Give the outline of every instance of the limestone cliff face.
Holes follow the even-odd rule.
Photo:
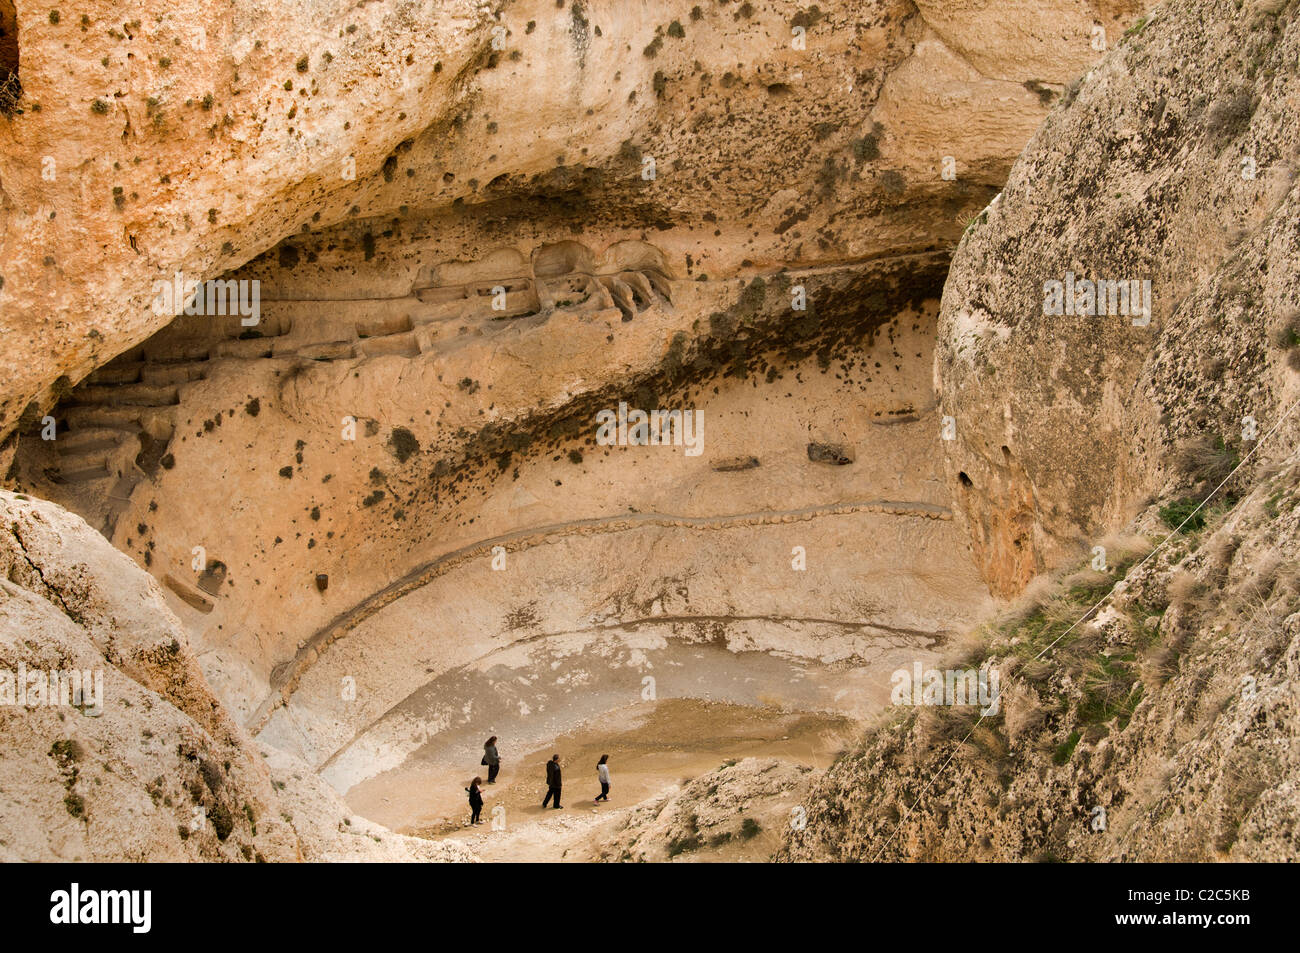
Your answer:
[[[810,796],[808,827],[790,834],[779,856],[790,858],[918,859],[1277,860],[1295,858],[1296,670],[1300,649],[1300,584],[1295,573],[1298,463],[1300,195],[1295,185],[1300,18],[1294,4],[1181,1],[1163,5],[1066,96],[1018,160],[1003,194],[973,223],[954,260],[943,298],[935,367],[944,412],[956,420],[947,458],[980,567],[994,591],[1012,596],[1045,567],[1061,567],[1055,589],[1033,588],[952,666],[994,665],[1002,675],[1002,710],[982,719],[972,708],[905,709],[834,766]],[[1044,314],[1045,284],[1075,278],[1152,282],[1151,316]],[[1126,525],[1141,538],[1118,541],[1105,533]],[[1105,547],[1105,561],[1087,566],[1093,545]],[[1222,485],[1205,510],[1194,507]]]
[[[5,576],[0,603],[0,630],[8,696],[3,707],[5,792],[0,808],[4,855],[13,860],[294,859],[299,853],[298,838],[280,817],[269,776],[244,735],[210,691],[189,649],[180,621],[167,609],[157,585],[78,518],[51,504],[4,493],[0,564]],[[80,705],[55,704],[48,689],[38,695],[32,680],[49,682],[49,672],[87,673]]]
[[[1038,571],[1057,564],[1095,536],[1130,519],[1151,496],[1173,491],[1185,477],[1173,466],[1183,448],[1201,440],[1244,456],[1262,435],[1281,422],[1275,443],[1293,442],[1300,422],[1281,415],[1300,391],[1289,350],[1277,345],[1300,305],[1296,292],[1298,201],[1295,186],[1300,90],[1293,71],[1299,27],[1291,4],[1172,3],[1138,27],[1052,113],[1018,160],[1003,193],[968,229],[946,284],[935,361],[943,411],[956,421],[947,459],[985,576],[998,594],[1013,595]],[[1076,304],[1087,306],[1086,282],[1150,282],[1151,319],[1118,314],[1051,313],[1049,282],[1075,283]],[[1103,304],[1120,303],[1106,290]]]
[[[5,97],[0,125],[0,315],[6,344],[0,357],[0,434],[44,410],[95,367],[143,340],[172,318],[153,310],[155,280],[214,278],[290,236],[353,222],[352,239],[385,230],[374,219],[414,220],[442,214],[519,228],[529,220],[558,216],[578,230],[609,220],[624,228],[686,227],[678,244],[713,271],[745,261],[835,259],[911,251],[945,241],[987,199],[1054,94],[1092,58],[1092,26],[1118,31],[1137,4],[1074,0],[1050,5],[1050,14],[1006,18],[989,4],[936,5],[887,0],[802,7],[795,3],[630,5],[611,2],[414,0],[393,4],[144,3],[127,15],[105,0],[61,12],[22,0],[2,6]],[[945,154],[959,163],[955,182],[938,177]]]
[[[17,73],[23,94],[0,117],[0,305],[5,337],[0,427],[9,432],[30,400],[49,406],[51,383],[63,376],[73,382],[172,319],[153,310],[153,282],[181,270],[196,281],[211,278],[255,255],[313,216],[342,218],[360,184],[371,178],[397,143],[423,129],[459,96],[459,78],[485,46],[490,4],[463,0],[356,6],[349,3],[144,3],[129,10],[104,0],[61,11],[22,0],[16,4]]]
[[[11,234],[50,236],[57,268],[37,264],[29,243],[5,242],[5,287],[7,424],[30,405],[20,448],[0,451],[10,483],[81,513],[165,584],[219,694],[253,728],[263,727],[318,659],[395,584],[500,535],[647,509],[700,520],[761,511],[765,520],[802,520],[846,504],[868,524],[915,523],[916,559],[893,536],[858,567],[834,569],[844,624],[880,623],[928,642],[945,638],[986,598],[952,523],[932,449],[936,427],[928,374],[934,307],[952,242],[1002,183],[1011,161],[1066,83],[1096,57],[1094,26],[1119,34],[1132,4],[1063,3],[1011,26],[993,5],[919,6],[897,0],[803,6],[792,3],[638,5],[524,0],[495,9],[470,4],[290,10],[281,19],[237,6],[210,14],[203,57],[174,42],[180,20],[142,17],[143,27],[44,21],[20,11],[23,96],[7,121]],[[680,458],[645,477],[635,460],[593,446],[588,423],[598,407],[711,397],[725,425],[711,430],[708,468]],[[147,307],[154,278],[194,276],[260,281],[262,320],[251,329],[232,317],[154,315]],[[60,43],[95,62],[135,52],[105,113],[95,108],[96,89],[47,77]],[[809,456],[809,445],[876,447],[851,468],[833,468]],[[36,197],[67,189],[66,208],[32,232]],[[552,625],[583,627],[613,590],[557,615]],[[46,182],[20,156],[56,146],[57,178]],[[41,441],[30,424],[57,397],[58,440]],[[364,697],[391,706],[414,686],[392,678]],[[862,600],[854,571],[886,578],[884,598]],[[499,613],[473,613],[486,627],[532,600],[517,590]],[[190,55],[211,72],[198,92],[178,67]],[[326,673],[356,675],[350,652],[333,652]],[[695,588],[700,610],[716,615],[729,599]],[[313,705],[336,707],[338,691],[322,679]],[[212,572],[191,570],[195,545],[212,557]],[[924,595],[906,594],[892,567],[917,579]],[[338,733],[336,713],[304,722]],[[68,378],[31,405],[32,394],[63,376]],[[752,457],[768,470],[727,469]],[[675,570],[656,586],[682,588]],[[46,305],[29,292],[39,273]]]
[[[1242,456],[1241,417],[1268,431],[1297,387],[1288,354],[1297,221],[1287,157],[1295,151],[1292,8],[1185,3],[1137,24],[1145,4],[1124,0],[625,3],[620,0],[263,4],[199,2],[123,15],[104,2],[71,12],[2,3],[0,138],[0,462],[7,484],[80,514],[140,568],[97,562],[109,546],[55,505],[9,502],[28,554],[42,519],[61,528],[40,561],[45,585],[66,597],[86,572],[149,595],[143,647],[54,604],[14,552],[13,631],[44,626],[81,652],[100,652],[132,691],[167,703],[167,736],[205,733],[230,779],[231,843],[184,840],[161,808],[139,850],[148,856],[463,857],[356,822],[334,796],[421,761],[458,772],[488,719],[518,744],[540,744],[641,698],[643,675],[655,673],[660,694],[869,717],[886,705],[891,668],[939,656],[1004,597],[1161,496],[1208,478],[1164,462]],[[707,781],[640,812],[612,854],[665,858],[683,837],[744,837],[727,807],[757,792],[770,801],[758,825],[774,840],[807,773],[761,764],[735,773],[719,807]],[[708,428],[701,453],[600,444],[592,415],[622,403],[702,412]],[[1152,320],[1042,315],[1043,284],[1067,274],[1152,282]],[[791,857],[831,852],[844,818],[866,816],[877,777],[852,758],[828,774]],[[155,313],[155,280],[257,280],[260,320]],[[1256,560],[1295,542],[1251,517],[1240,563],[1215,561],[1246,600]],[[36,762],[96,809],[54,723],[41,723]],[[1068,743],[1070,711],[1096,700],[1057,678],[1062,711],[1046,735],[1028,707],[1015,736]],[[1199,698],[1198,673],[1175,678],[1142,744],[1170,753],[1166,714]],[[1234,486],[1258,515],[1290,499],[1252,464]],[[18,857],[104,853],[94,826],[62,843],[24,842]],[[1055,828],[1004,833],[998,851],[1066,851]],[[954,829],[936,815],[908,834],[908,856],[935,855]],[[99,723],[78,750],[128,750],[135,723]],[[1198,569],[1202,540],[1152,576],[1154,606],[1176,572]],[[1158,625],[1174,641],[1217,624],[1185,607]],[[1119,607],[1141,618],[1104,633],[1123,656],[1157,612]],[[1225,817],[1223,831],[1276,831],[1285,797],[1266,815]],[[1213,722],[1200,755],[1213,764],[1242,721]],[[868,851],[877,830],[856,822],[834,851]],[[1074,745],[1081,761],[1105,741],[1093,716]],[[1268,581],[1269,612],[1291,604],[1286,575]],[[64,786],[32,794],[63,825]],[[925,761],[923,746],[895,759],[884,734],[872,741],[886,763]],[[277,792],[241,732],[258,733]],[[1273,799],[1271,773],[1250,782],[1260,805]],[[1217,86],[1176,67],[1193,53]],[[147,755],[168,775],[174,746]],[[58,433],[45,441],[37,422],[48,410]],[[133,780],[122,798],[148,810]]]
[[[5,752],[0,767],[0,856],[9,861],[285,861],[330,859],[417,860],[469,859],[464,851],[400,837],[351,815],[331,792],[293,778],[294,765],[274,760],[275,780],[251,741],[211,691],[200,670],[180,620],[167,608],[158,585],[79,518],[52,504],[5,492],[0,493],[0,730]],[[276,793],[293,782],[291,797]]]

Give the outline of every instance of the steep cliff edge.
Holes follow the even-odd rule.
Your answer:
[[[1178,492],[1189,484],[1178,462],[1201,446],[1243,456],[1276,424],[1273,446],[1294,446],[1300,419],[1282,414],[1300,393],[1295,346],[1300,300],[1294,282],[1299,252],[1296,142],[1300,141],[1300,80],[1295,71],[1299,25],[1294,4],[1266,0],[1255,3],[1172,3],[1138,24],[1049,117],[1018,160],[1004,191],[970,226],[946,282],[934,365],[943,409],[955,422],[947,460],[983,571],[996,593],[1013,596],[1037,571],[1055,566],[1093,537],[1130,519],[1151,497]],[[1104,286],[1090,315],[1088,283],[1115,282],[1149,297],[1150,319],[1125,313],[1119,287]],[[1260,459],[1252,459],[1241,476],[1247,480]]]
[[[0,764],[0,857],[10,861],[235,861],[471,859],[463,849],[404,838],[353,816],[327,788],[294,778],[295,765],[277,757],[269,767],[206,684],[179,619],[166,607],[159,585],[76,516],[52,504],[0,490],[0,733],[5,749]]]
[[[945,414],[955,418],[948,459],[979,563],[994,592],[1013,596],[1043,570],[1057,568],[1055,585],[1035,584],[984,634],[981,647],[949,662],[955,669],[987,665],[1001,673],[1000,710],[983,716],[975,707],[905,709],[832,767],[809,795],[807,827],[787,833],[782,859],[1282,860],[1296,857],[1300,634],[1298,414],[1300,391],[1300,198],[1295,187],[1300,21],[1295,4],[1182,1],[1161,6],[1065,98],[1021,156],[1002,195],[973,223],[957,253],[944,293],[935,365]],[[1089,313],[1085,280],[1151,283],[1151,314]],[[1074,307],[1054,313],[1053,294],[1074,284]]]

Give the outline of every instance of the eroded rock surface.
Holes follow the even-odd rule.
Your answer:
[[[214,278],[300,232],[307,237],[274,253],[312,287],[321,285],[321,230],[340,224],[351,249],[388,257],[387,239],[436,225],[473,258],[476,230],[555,236],[559,230],[676,229],[672,258],[688,254],[710,273],[733,272],[740,262],[857,258],[933,247],[986,201],[1057,90],[1088,62],[1093,24],[1118,32],[1137,7],[1126,3],[1062,2],[1037,22],[1021,16],[1013,27],[987,6],[942,11],[895,0],[824,5],[677,3],[642,9],[611,2],[436,0],[360,6],[339,2],[270,8],[205,0],[181,12],[159,2],[136,6],[128,16],[108,0],[96,0],[62,16],[23,1],[9,18],[3,66],[18,76],[0,120],[0,297],[6,344],[0,366],[0,432],[12,431],[24,410],[34,419],[95,368],[165,326],[171,316],[154,312],[155,280]],[[937,185],[942,155],[955,155],[964,172],[956,181]],[[649,157],[657,175],[642,178]]]
[[[1110,54],[1045,122],[1017,163],[1002,194],[969,229],[946,285],[935,361],[943,411],[956,419],[948,470],[962,487],[959,498],[983,572],[998,595],[1014,595],[1038,571],[1058,564],[1087,540],[1131,519],[1147,500],[1188,486],[1179,463],[1185,448],[1202,442],[1243,457],[1275,426],[1274,445],[1293,446],[1300,420],[1283,414],[1300,393],[1289,332],[1300,306],[1295,290],[1300,217],[1295,179],[1299,87],[1293,68],[1300,42],[1295,11],[1287,4],[1179,3],[1165,6]],[[1150,282],[1151,321],[1122,315],[1045,314],[1045,284],[1069,275],[1081,281]]]
[[[1294,462],[1257,488],[1216,532],[1176,542],[1124,576],[1127,589],[1105,600],[1096,615],[1066,634],[1092,601],[1060,595],[1029,600],[995,629],[987,649],[950,660],[955,667],[991,664],[1002,673],[1001,713],[983,720],[974,709],[904,709],[820,777],[809,794],[807,829],[789,832],[777,858],[793,860],[1054,861],[1284,861],[1296,858],[1297,668],[1300,663],[1300,580],[1295,569],[1300,508]],[[1103,596],[1115,579],[1082,574],[1065,583]],[[1154,540],[1169,530],[1152,515],[1138,524]]]
[[[1300,20],[1291,4],[1187,1],[1163,5],[1069,95],[1025,149],[1002,196],[974,223],[955,259],[945,290],[935,362],[944,411],[957,420],[948,460],[981,569],[996,594],[1015,594],[1046,567],[1062,567],[1056,590],[1028,589],[1015,611],[986,630],[985,645],[949,660],[956,666],[994,665],[1004,676],[1002,712],[983,718],[971,709],[903,710],[828,771],[812,792],[808,828],[790,833],[779,856],[792,859],[1294,860],[1299,584],[1296,577],[1300,350],[1295,289],[1300,218],[1294,167]],[[1151,281],[1153,301],[1149,324],[1126,315],[1044,315],[1044,285],[1069,271],[1079,278]],[[1117,543],[1108,533],[1127,524],[1141,539]]]
[[[457,800],[488,731],[531,753],[638,704],[666,700],[865,721],[887,709],[890,673],[903,665],[993,660],[1007,676],[1004,712],[986,724],[934,712],[890,721],[822,776],[765,758],[673,785],[615,824],[547,819],[565,845],[598,829],[606,860],[751,855],[757,843],[789,859],[1280,859],[1294,857],[1295,500],[1299,332],[1295,5],[1178,0],[1143,18],[1139,3],[716,3],[652,5],[527,0],[263,9],[203,6],[195,21],[144,9],[127,22],[102,4],[61,22],[18,5],[20,95],[0,120],[0,429],[7,484],[78,513],[156,580],[153,584],[57,506],[14,499],[7,610],[15,652],[30,665],[101,659],[130,717],[10,720],[31,796],[52,834],[5,839],[12,857],[467,859],[464,847],[391,833],[350,813],[339,795],[383,802],[383,784],[416,776],[446,778]],[[259,320],[152,312],[153,280],[184,276],[260,283]],[[699,413],[698,446],[609,446],[597,440],[596,414],[623,406]],[[1049,281],[1150,282],[1148,315],[1044,313]],[[974,648],[967,634],[1036,578],[1057,570],[1064,588],[996,621]],[[204,806],[226,832],[185,836],[180,806]],[[1230,476],[1204,520],[1162,543],[1191,507]],[[1056,647],[1063,613],[1089,614],[1079,591],[1104,604]],[[1099,575],[1067,573],[1097,544],[1111,557]],[[754,827],[737,827],[739,804],[753,805]]]
[[[635,807],[620,830],[602,846],[601,860],[635,862],[687,861],[699,859],[730,861],[747,856],[762,855],[778,843],[782,832],[799,811],[813,773],[809,768],[772,759],[746,758],[693,780],[663,797]]]
[[[10,859],[37,860],[253,859],[292,860],[298,856],[297,838],[279,817],[269,777],[243,731],[231,721],[207,685],[191,653],[182,626],[166,606],[157,584],[77,517],[46,503],[4,492],[3,589],[5,700],[0,716],[5,722],[3,849]],[[86,675],[79,707],[68,692],[56,706],[48,690],[38,696],[34,688],[50,674],[75,671]],[[32,684],[15,685],[20,665]]]
[[[167,608],[159,585],[81,520],[52,504],[0,491],[4,532],[0,536],[0,715],[5,757],[0,760],[0,854],[10,861],[283,861],[326,859],[465,859],[466,853],[400,837],[352,816],[331,792],[300,785],[286,802],[254,745],[207,686],[180,620]],[[344,839],[336,828],[361,835]]]

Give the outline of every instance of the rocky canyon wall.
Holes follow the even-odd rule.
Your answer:
[[[108,856],[117,800],[147,819],[131,855],[205,859],[464,859],[463,851],[369,826],[342,803],[476,757],[485,722],[538,747],[644,698],[648,677],[661,698],[872,720],[889,706],[888,673],[914,661],[999,660],[1012,683],[1000,722],[895,719],[821,776],[748,762],[726,796],[759,782],[808,807],[809,826],[779,847],[784,859],[1286,857],[1295,646],[1294,405],[1297,395],[1296,12],[1291,2],[983,2],[433,2],[234,4],[56,10],[0,3],[0,454],[11,533],[6,638],[33,665],[103,657],[119,696],[161,718],[10,723],[34,778],[29,795],[0,805],[13,829],[25,803],[40,804],[53,835],[4,843],[14,857]],[[700,445],[612,446],[597,437],[597,414],[623,406],[701,414]],[[153,306],[177,275],[258,288],[256,321]],[[1045,652],[1080,593],[1112,599],[1056,669]],[[1087,313],[1081,281],[1121,282],[1150,313]],[[711,788],[698,783],[631,822],[672,830]],[[101,625],[68,595],[85,582],[136,604]],[[1170,520],[1231,476],[1207,520],[1168,540]],[[1059,573],[1062,587],[978,629],[1037,577]],[[181,833],[194,806],[222,814],[225,837]],[[1079,827],[1101,805],[1118,835],[1088,841]],[[1111,560],[1081,580],[1067,571],[1101,544]],[[929,769],[957,743],[954,771],[925,795]],[[1249,676],[1260,694],[1248,702],[1231,690]],[[631,832],[608,855],[635,856]]]
[[[71,13],[18,1],[4,17],[6,72],[13,78],[0,125],[0,313],[5,335],[0,431],[12,431],[23,412],[38,416],[86,374],[172,320],[153,306],[156,280],[215,278],[301,230],[476,206],[476,221],[520,222],[581,196],[569,219],[591,227],[606,204],[619,228],[685,224],[700,237],[679,243],[718,270],[745,260],[790,261],[911,251],[953,233],[953,218],[981,206],[1046,108],[1041,104],[1096,56],[1089,44],[1093,24],[1114,30],[1134,12],[1122,4],[1065,3],[1011,19],[988,4],[932,5],[889,2],[804,7],[793,3],[668,5],[428,2],[365,5],[144,4],[125,19],[112,3],[90,3]],[[945,185],[937,178],[943,154],[958,157],[963,175]],[[639,176],[647,156],[659,172],[651,185]]]
[[[790,834],[780,856],[792,859],[1282,860],[1295,858],[1296,674],[1300,628],[1296,483],[1300,350],[1296,287],[1300,219],[1295,170],[1300,22],[1294,4],[1183,1],[1161,5],[1069,93],[1019,157],[1005,190],[962,240],[945,288],[935,357],[942,409],[957,421],[948,460],[981,569],[996,593],[1014,595],[1045,568],[1060,567],[1052,587],[1038,583],[984,631],[984,644],[950,660],[957,666],[991,666],[1003,674],[1000,711],[903,709],[828,772],[812,795],[808,827]],[[1086,280],[1150,282],[1151,314],[1088,313]],[[1073,313],[1052,313],[1051,284],[1077,278]]]

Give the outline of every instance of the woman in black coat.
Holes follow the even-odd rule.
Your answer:
[[[466,788],[472,813],[471,823],[475,825],[481,824],[480,816],[484,801],[480,789],[482,782],[481,778],[476,776],[472,781],[470,787]]]
[[[496,745],[497,737],[491,736],[484,745],[484,754],[481,763],[488,766],[488,772],[487,783],[492,784],[496,783],[496,778],[500,768],[500,759]]]

